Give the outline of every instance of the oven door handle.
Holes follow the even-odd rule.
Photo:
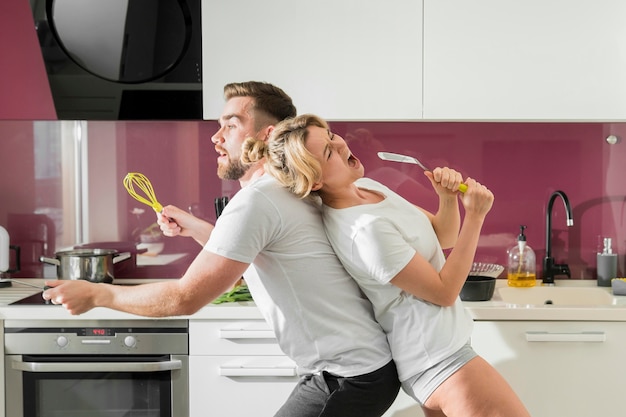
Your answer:
[[[13,361],[11,367],[15,370],[27,372],[154,372],[176,370],[182,369],[182,360],[169,360],[171,361],[143,362],[86,362],[82,363],[70,362],[57,363],[51,362],[29,362]]]

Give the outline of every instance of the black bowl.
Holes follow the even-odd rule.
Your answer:
[[[460,292],[460,297],[462,301],[487,301],[491,299],[494,293],[496,281],[497,278],[485,276],[473,276],[469,275]]]

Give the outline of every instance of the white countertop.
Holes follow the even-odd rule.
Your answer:
[[[626,321],[626,296],[613,296],[613,304],[601,306],[573,306],[539,305],[528,306],[508,304],[499,299],[497,289],[508,286],[505,279],[498,279],[494,296],[491,301],[477,302],[463,302],[474,320],[531,320],[554,321]],[[62,306],[44,305],[7,305],[28,296],[40,292],[38,289],[14,283],[11,287],[0,288],[0,320],[5,319],[18,320],[25,319],[85,319],[96,320],[119,319],[152,319],[145,317],[124,313],[105,308],[96,308],[79,316],[71,316]],[[193,315],[172,318],[206,319],[263,319],[253,302],[239,302],[206,306]],[[570,287],[590,287],[599,288],[594,280],[557,280],[556,285]],[[37,285],[43,285],[43,279],[28,279],[24,281]],[[120,283],[133,282],[152,282],[156,280],[119,280]],[[611,288],[601,288],[611,294]]]
[[[8,305],[11,303],[40,292],[41,290],[14,282],[11,287],[0,288],[0,320],[39,320],[44,319],[53,320],[66,319],[89,320],[134,319],[155,319],[149,317],[139,316],[104,308],[96,308],[78,316],[70,315],[62,306],[54,305]],[[184,316],[170,317],[176,319],[182,318],[197,319],[263,319],[258,309],[253,302],[239,302],[215,305],[207,305],[191,316]],[[161,280],[139,279],[117,279],[116,282],[123,283],[147,283]],[[26,279],[19,280],[43,287],[44,279]]]
[[[560,287],[594,288],[606,292],[612,296],[612,305],[604,305],[575,306],[543,305],[514,305],[505,303],[499,296],[498,288],[507,287],[507,279],[497,279],[496,284],[496,290],[493,297],[490,301],[478,302],[463,302],[474,320],[484,321],[503,320],[557,321],[626,321],[626,296],[613,296],[611,287],[598,287],[596,280],[555,280],[555,286]],[[541,285],[540,281],[537,281],[537,286]],[[525,291],[521,287],[519,291]]]

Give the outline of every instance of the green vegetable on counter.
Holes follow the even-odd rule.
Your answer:
[[[223,294],[214,300],[211,304],[219,304],[229,302],[254,301],[250,293],[248,288],[246,284],[242,284],[235,287],[231,290]]]

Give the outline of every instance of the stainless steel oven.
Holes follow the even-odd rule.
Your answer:
[[[4,333],[5,359],[5,399],[7,416],[18,417],[189,417],[188,356],[188,321],[176,319],[153,320],[6,320]]]

